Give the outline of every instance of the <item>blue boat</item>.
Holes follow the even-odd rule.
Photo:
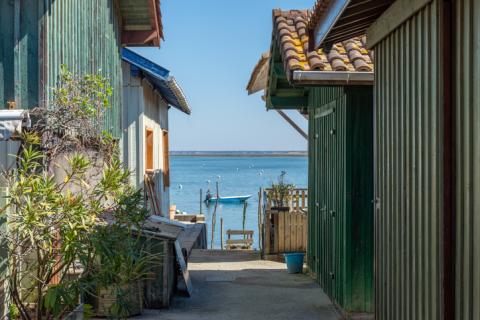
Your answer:
[[[218,200],[219,203],[239,203],[244,202],[250,198],[252,196],[250,195],[245,195],[243,196],[237,196],[223,197],[219,197]],[[208,203],[214,203],[217,201],[217,197],[212,197],[209,199],[205,199],[205,202]]]

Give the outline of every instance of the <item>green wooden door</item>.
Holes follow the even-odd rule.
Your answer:
[[[372,111],[373,105],[371,88],[317,88],[311,91],[311,106],[309,110],[310,122],[310,131],[309,204],[310,208],[309,229],[309,267],[314,269],[317,279],[331,299],[345,310],[351,312],[372,312],[373,290],[373,207],[371,202],[373,198],[373,140]]]

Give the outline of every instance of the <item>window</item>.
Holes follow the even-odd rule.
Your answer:
[[[162,131],[163,149],[163,163],[164,167],[163,170],[163,174],[164,186],[165,188],[170,186],[170,182],[169,163],[169,144],[168,131],[164,130]]]
[[[154,133],[152,129],[147,128],[145,132],[145,171],[150,171],[154,170],[154,140]]]

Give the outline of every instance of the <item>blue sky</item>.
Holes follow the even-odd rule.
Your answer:
[[[313,6],[314,0],[245,0],[241,1],[225,0],[161,0],[165,38],[160,48],[136,48],[137,51],[170,70],[183,89],[192,107],[192,113],[189,117],[173,108],[170,113],[170,138],[171,150],[306,150],[307,142],[274,111],[267,112],[260,93],[248,97],[245,89],[252,70],[262,52],[267,51],[270,45],[272,28],[272,8],[293,9],[307,9]],[[307,126],[306,120],[291,110],[289,114],[306,130]]]

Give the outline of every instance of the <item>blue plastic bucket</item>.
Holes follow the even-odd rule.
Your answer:
[[[286,264],[287,264],[288,273],[293,274],[298,273],[302,273],[303,269],[304,255],[304,253],[286,253],[288,254],[284,254]]]

